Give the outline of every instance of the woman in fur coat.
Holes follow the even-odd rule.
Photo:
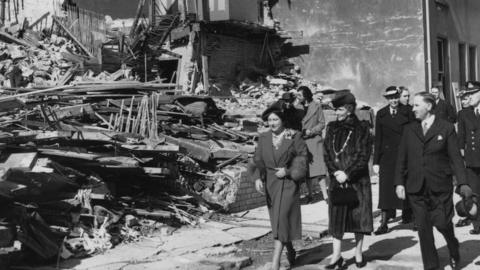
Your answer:
[[[355,258],[357,269],[366,265],[362,253],[364,235],[373,232],[373,222],[371,188],[368,166],[369,159],[372,151],[372,138],[369,125],[366,121],[360,121],[355,114],[356,99],[349,91],[336,95],[332,102],[338,120],[328,123],[324,144],[325,160],[331,180],[330,186],[329,223],[329,230],[333,238],[333,252],[330,263],[326,268],[331,269],[343,268],[343,259],[341,255],[341,242],[345,232],[355,232],[356,247]],[[359,203],[353,206],[347,205],[335,204],[335,199],[332,190],[344,184],[351,185],[356,193]]]
[[[272,269],[279,269],[280,265],[280,259],[283,248],[286,247],[287,251],[287,258],[290,264],[294,264],[296,253],[292,244],[292,240],[301,239],[301,216],[299,186],[301,180],[305,178],[307,171],[307,147],[302,138],[301,133],[284,127],[285,116],[281,108],[270,107],[263,113],[262,118],[268,121],[270,130],[264,133],[260,134],[258,144],[254,156],[251,171],[257,191],[265,194],[266,196],[274,241],[274,250],[272,262]]]

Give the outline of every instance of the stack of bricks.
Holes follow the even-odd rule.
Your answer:
[[[265,196],[256,191],[254,181],[251,180],[247,172],[246,165],[242,165],[242,169],[237,183],[238,187],[235,197],[234,202],[229,205],[228,209],[230,213],[234,213],[244,211],[262,206],[266,204]]]
[[[254,182],[250,180],[247,172],[246,167],[242,166],[242,170],[239,177],[237,178],[238,190],[236,191],[235,198],[233,203],[229,205],[228,210],[230,213],[234,213],[248,210],[263,206],[266,204],[265,196],[256,191],[255,187]],[[308,192],[305,184],[302,181],[300,189],[301,198],[309,193]],[[316,180],[313,184],[313,193],[320,193],[320,186]]]

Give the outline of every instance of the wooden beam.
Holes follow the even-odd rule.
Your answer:
[[[32,29],[46,18],[50,15],[50,12],[48,12],[44,14],[40,17],[34,22],[30,25],[29,25],[27,29]]]
[[[53,20],[72,40],[76,44],[90,57],[92,58],[96,58],[82,43],[78,40],[56,16],[52,16]]]

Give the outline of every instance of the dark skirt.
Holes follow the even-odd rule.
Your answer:
[[[372,196],[370,178],[368,174],[367,174],[358,178],[353,182],[351,183],[356,192],[359,199],[359,203],[356,207],[342,206],[335,206],[331,204],[329,206],[329,231],[332,236],[336,238],[342,238],[344,233],[347,232],[369,234],[373,231]],[[333,188],[339,184],[332,175],[330,188]]]

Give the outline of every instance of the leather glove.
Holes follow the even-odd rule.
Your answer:
[[[461,196],[465,198],[469,198],[472,197],[473,193],[473,192],[469,185],[464,185],[466,184],[459,186],[459,192]]]

